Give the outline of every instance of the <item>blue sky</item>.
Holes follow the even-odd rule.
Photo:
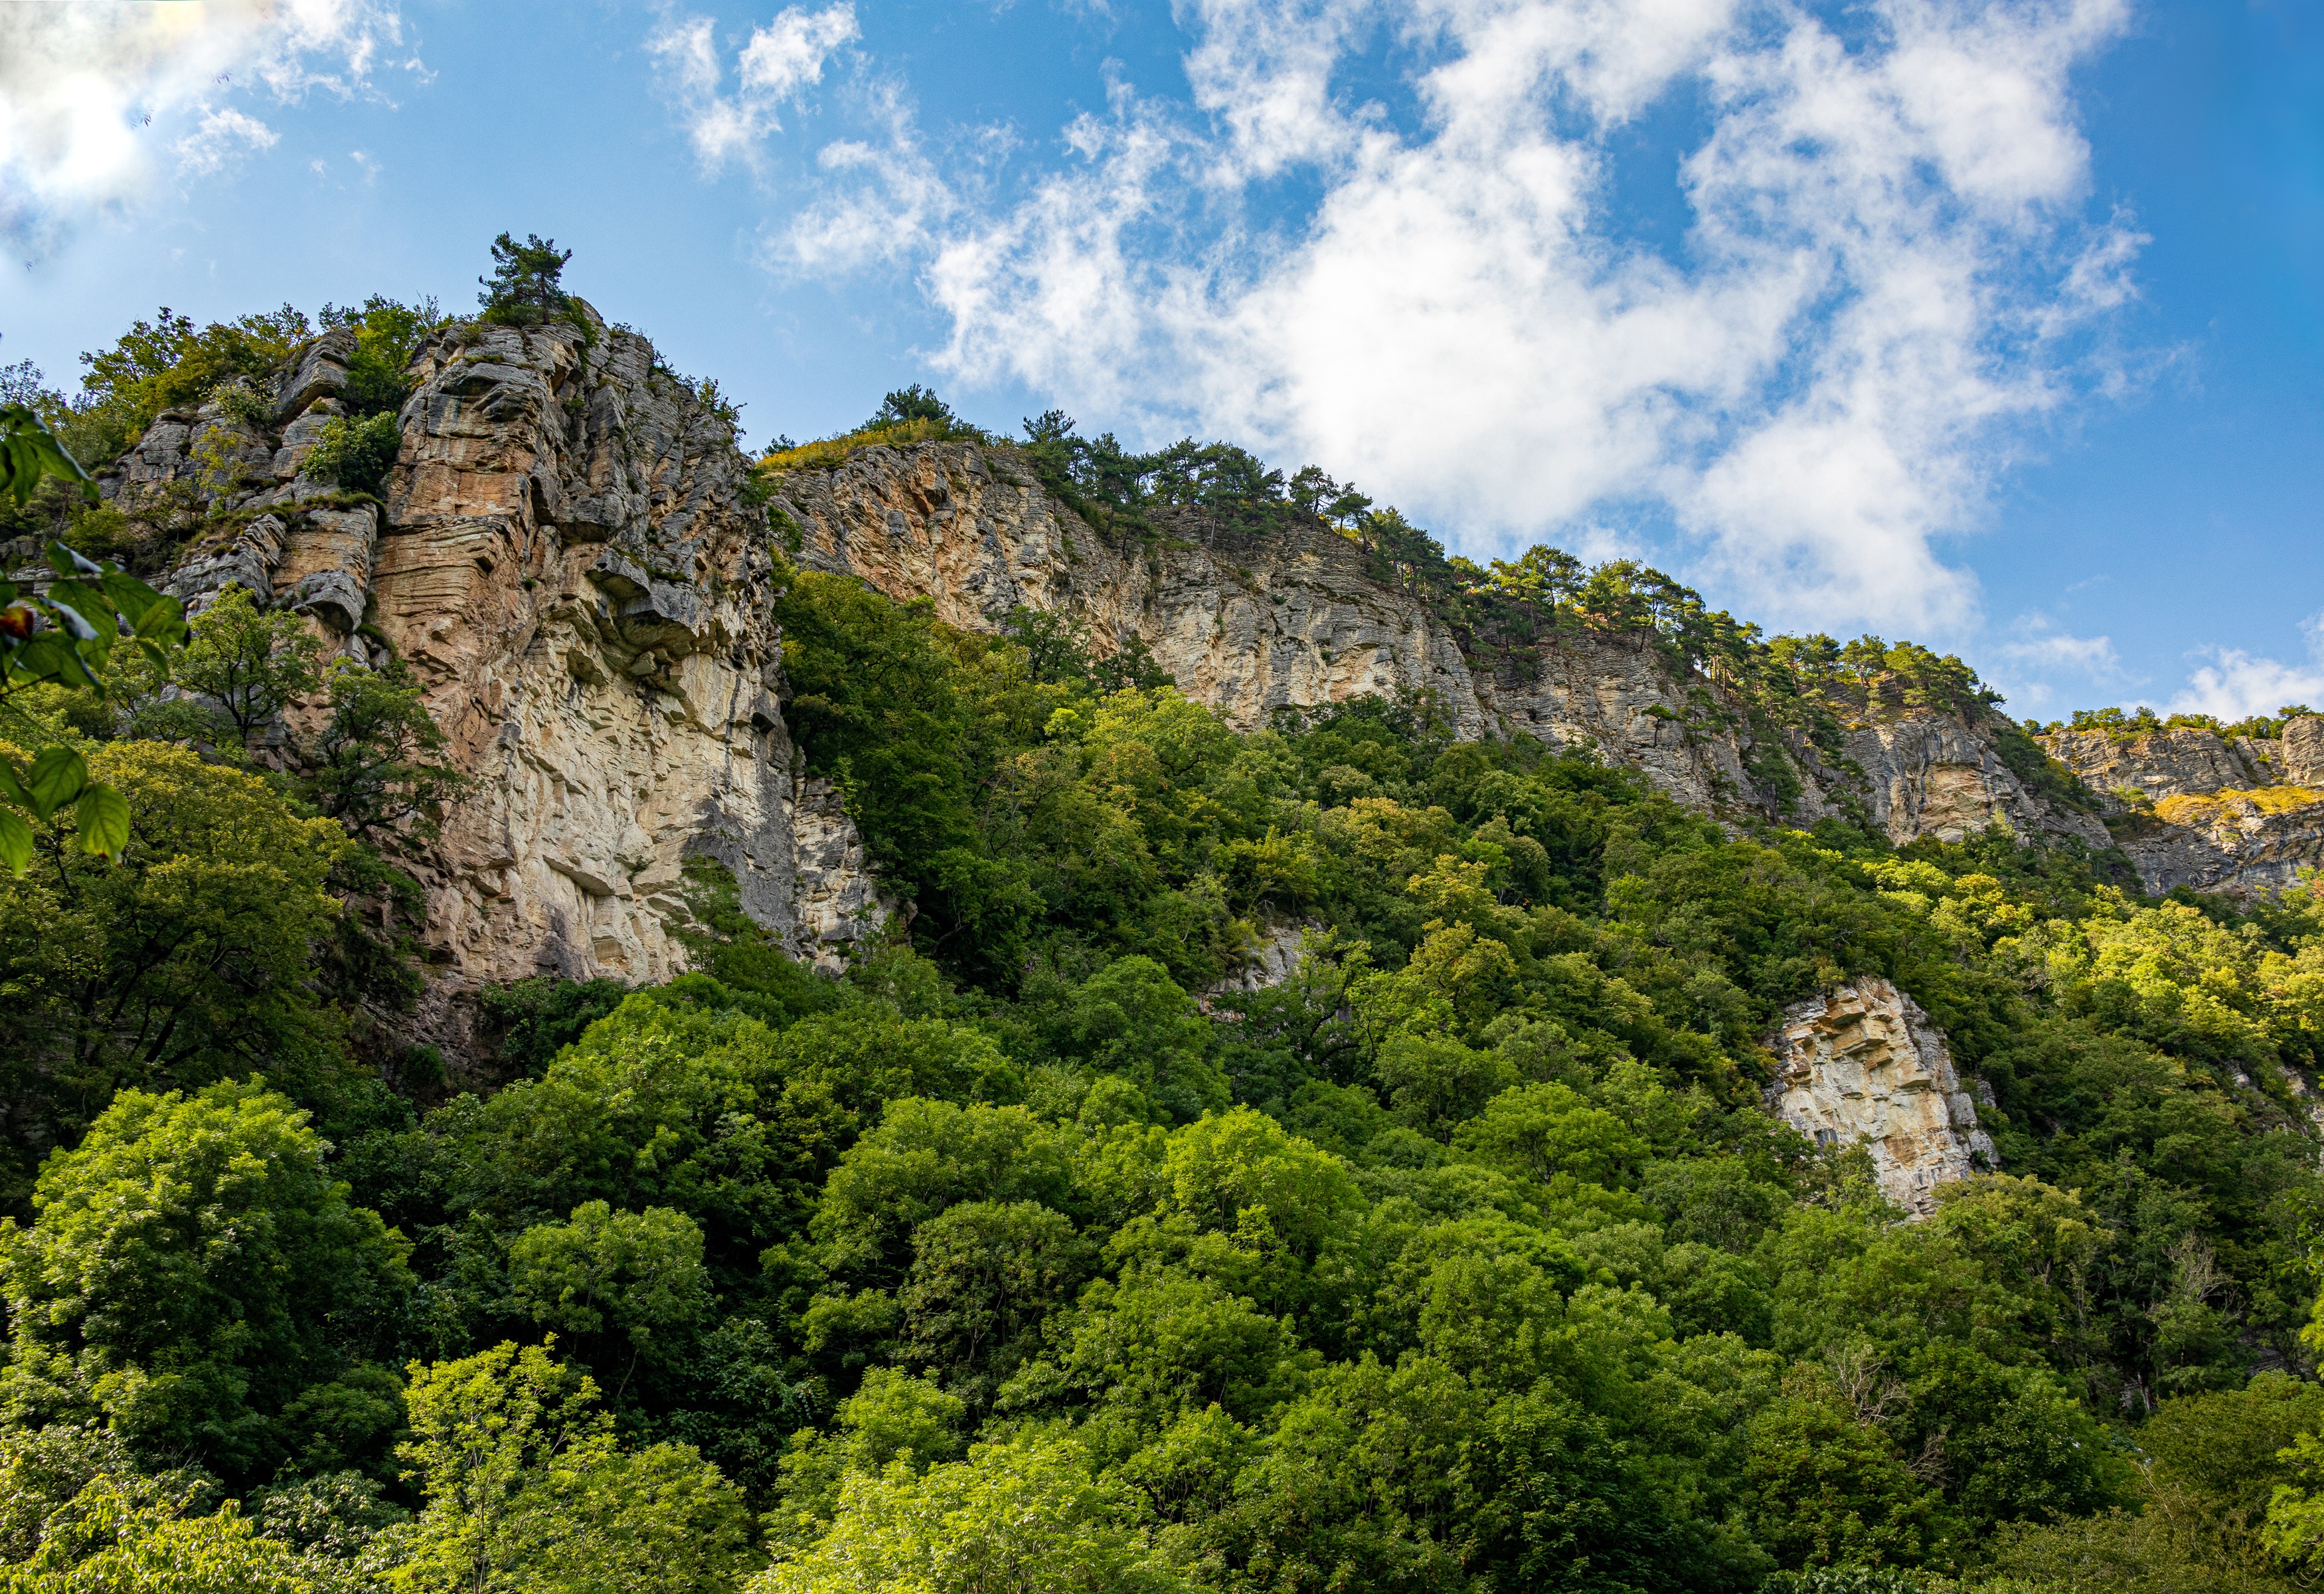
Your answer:
[[[1133,439],[1224,435],[1354,481],[1480,559],[1545,539],[1592,556],[1637,553],[1772,628],[1872,629],[1960,651],[2032,716],[2117,700],[2241,712],[2324,698],[2324,33],[2314,5],[2115,0],[1813,6],[1735,0],[1035,0],[465,6],[434,0],[300,0],[293,5],[0,5],[0,230],[18,264],[0,280],[0,364],[29,358],[69,386],[78,358],[161,303],[204,318],[381,293],[469,304],[493,233],[539,231],[576,250],[568,285],[742,401],[752,440],[825,434],[860,421],[889,386],[928,380],[972,417],[1001,429],[1052,404]]]

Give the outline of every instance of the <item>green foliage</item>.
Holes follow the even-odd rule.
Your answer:
[[[724,987],[725,998],[767,1022],[778,1024],[826,1008],[835,1000],[835,988],[787,954],[770,933],[743,910],[740,885],[729,867],[707,855],[696,855],[682,866],[690,924],[676,931],[694,966]]]
[[[567,301],[561,288],[561,273],[573,251],[556,249],[554,242],[530,234],[522,245],[504,231],[491,245],[493,268],[490,276],[478,279],[486,290],[478,296],[484,320],[511,326],[535,326],[564,314]]]
[[[133,820],[118,867],[88,857],[71,845],[69,810],[43,826],[26,876],[0,885],[0,951],[10,971],[11,1000],[0,1012],[15,1190],[39,1147],[74,1135],[100,1111],[116,1086],[134,1080],[199,1085],[256,1066],[302,1089],[318,1086],[340,1065],[332,1023],[304,982],[311,949],[339,913],[325,883],[347,844],[328,820],[302,819],[264,782],[175,748],[134,740],[92,749],[88,768],[122,793]]]
[[[506,985],[487,987],[478,994],[478,1007],[503,1070],[518,1078],[538,1078],[564,1047],[578,1038],[590,1025],[616,1008],[630,991],[620,981],[601,978],[583,982],[547,975]]]
[[[417,685],[399,669],[316,672],[300,628],[231,592],[197,625],[196,686],[250,741],[301,700],[272,781],[143,737],[207,739],[143,648],[98,658],[107,700],[24,681],[27,872],[0,900],[0,1074],[21,1209],[0,1249],[13,1350],[0,1380],[0,1557],[59,1588],[215,1567],[226,1586],[327,1590],[887,1588],[2045,1593],[2069,1588],[2284,1589],[2314,1570],[2324,1458],[2310,1251],[2323,1187],[2305,1091],[2324,1063],[2324,898],[2299,890],[2252,909],[2127,894],[2087,852],[1993,833],[1897,848],[1834,820],[1806,833],[1689,813],[1637,775],[1518,737],[1461,744],[1440,702],[1364,698],[1240,732],[1176,690],[1136,647],[1027,610],[977,635],[821,572],[779,571],[790,727],[911,910],[830,978],[791,960],[763,924],[765,872],[715,838],[659,904],[693,970],[647,988],[538,978],[429,1014],[453,1060],[388,1039],[425,837],[456,788]],[[1853,725],[1904,714],[1990,721],[1991,696],[1960,662],[1879,639],[1762,638],[1652,570],[1537,551],[1482,569],[1316,469],[1285,477],[1226,444],[1131,454],[1046,417],[1026,455],[1123,538],[1338,535],[1509,670],[1558,627],[1694,665],[1718,684],[1660,709],[1682,727],[1744,721],[1759,803],[1778,805]],[[1771,1041],[1794,1003],[1875,976],[1907,991],[1944,1033],[2002,1165],[1943,1185],[1913,1221],[1884,1197],[1867,1147],[1812,1145],[1767,1112]],[[379,300],[345,313],[383,417],[427,316]],[[973,433],[932,393],[907,388],[845,446]],[[123,796],[115,868],[78,849],[78,793],[100,778]],[[2070,802],[2078,790],[2014,727],[1996,739],[2021,780]],[[507,313],[565,314],[550,255]]]
[[[14,1339],[0,1395],[17,1422],[98,1415],[146,1458],[198,1460],[227,1477],[262,1476],[288,1455],[327,1444],[334,1459],[377,1446],[398,1423],[395,1382],[367,1368],[365,1360],[392,1345],[410,1280],[401,1243],[323,1167],[325,1144],[287,1099],[254,1083],[222,1082],[191,1096],[121,1091],[77,1149],[50,1160],[33,1193],[39,1217],[28,1228],[0,1219],[0,1275]],[[376,1387],[384,1398],[323,1401],[318,1392],[335,1385],[354,1395]]]
[[[346,329],[355,332],[355,344],[342,399],[349,415],[359,419],[398,411],[409,392],[406,372],[426,338],[446,322],[432,297],[410,305],[374,293],[359,308],[325,305],[317,320],[325,330]]]
[[[376,841],[393,830],[433,837],[444,805],[456,797],[467,783],[456,768],[439,760],[447,739],[426,708],[419,685],[401,659],[378,671],[339,658],[324,673],[330,714],[305,754],[304,783],[319,807],[359,839]],[[278,660],[290,653],[295,642],[275,653]]]
[[[190,641],[171,672],[176,683],[217,705],[238,741],[246,747],[254,733],[274,720],[285,708],[320,684],[320,644],[299,617],[288,611],[260,608],[241,586],[230,583],[190,626]],[[180,728],[165,718],[161,728]]]
[[[84,469],[51,432],[39,415],[28,405],[13,400],[0,406],[0,487],[19,507],[28,502],[45,477],[77,484],[87,501],[96,502],[96,490]]]
[[[337,415],[321,422],[314,446],[302,460],[301,472],[318,481],[334,484],[351,493],[378,495],[383,490],[386,474],[395,461],[402,437],[393,412],[383,410],[366,418]]]
[[[967,1461],[946,1461],[916,1475],[908,1467],[849,1474],[835,1525],[810,1547],[779,1562],[750,1585],[752,1594],[827,1594],[908,1588],[934,1594],[973,1594],[997,1588],[1042,1594],[1168,1594],[1191,1587],[1139,1526],[1137,1497],[1126,1485],[1100,1474],[1084,1450],[1068,1440],[1028,1440],[979,1446]]]
[[[747,1516],[740,1493],[689,1447],[665,1443],[632,1450],[619,1443],[591,1379],[553,1361],[545,1348],[504,1344],[465,1359],[413,1367],[409,1403],[411,1438],[397,1449],[427,1499],[385,1583],[395,1590],[471,1590],[511,1594],[616,1588],[673,1594],[730,1589],[751,1564]]]
[[[87,410],[74,414],[79,430],[109,444],[94,449],[94,457],[110,459],[133,440],[165,409],[193,407],[219,385],[241,380],[271,385],[275,371],[313,331],[305,314],[286,304],[280,310],[198,329],[191,319],[163,307],[152,322],[140,320],[110,348],[81,355]]]
[[[535,1225],[518,1237],[509,1251],[512,1296],[538,1323],[562,1336],[626,1345],[633,1357],[699,1326],[710,1311],[711,1293],[702,1262],[703,1233],[686,1215],[665,1208],[650,1208],[641,1214],[613,1210],[603,1200],[576,1206],[568,1222]]]

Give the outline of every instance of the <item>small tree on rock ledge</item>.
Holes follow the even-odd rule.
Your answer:
[[[561,273],[573,251],[558,249],[553,242],[530,234],[524,244],[517,244],[505,231],[493,242],[491,251],[495,263],[492,276],[479,278],[486,291],[478,296],[486,320],[512,326],[538,326],[564,311],[567,301],[560,285]]]

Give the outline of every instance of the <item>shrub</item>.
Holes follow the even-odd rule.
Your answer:
[[[401,441],[401,431],[393,412],[382,412],[359,421],[349,417],[335,417],[323,422],[318,441],[302,464],[303,472],[317,480],[333,483],[348,491],[377,495],[383,487],[387,469],[393,464]]]

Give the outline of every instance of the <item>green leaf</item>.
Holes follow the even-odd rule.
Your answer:
[[[128,620],[133,628],[139,626],[146,614],[153,606],[166,601],[161,594],[142,580],[117,570],[107,570],[103,579],[103,589],[116,612]]]
[[[116,789],[103,783],[90,783],[75,804],[82,849],[88,853],[104,855],[117,862],[125,847],[130,829],[130,811],[125,800]]]
[[[147,607],[133,623],[139,640],[165,645],[183,643],[189,635],[189,626],[184,618],[181,601],[177,598],[157,595],[157,600]]]
[[[97,628],[72,605],[51,598],[45,604],[61,628],[77,642],[94,641],[98,635]],[[60,587],[69,584],[60,582]]]
[[[10,761],[0,758],[0,797],[19,807],[29,809],[33,806],[32,796]]]
[[[33,759],[29,784],[32,805],[37,816],[45,820],[59,808],[78,796],[89,784],[85,761],[77,750],[58,745],[42,749]]]
[[[5,864],[14,876],[23,876],[30,859],[33,845],[33,836],[29,827],[17,813],[0,808],[0,864]]]
[[[32,681],[56,681],[97,690],[101,688],[82,657],[60,634],[52,631],[41,633],[17,648],[10,663],[14,674]]]
[[[69,606],[77,614],[88,617],[91,625],[100,625],[99,617],[111,618],[114,603],[102,588],[75,579],[66,578],[52,583],[44,597],[51,604],[61,607]]]
[[[36,413],[25,404],[0,404],[0,492],[13,497],[19,505],[28,502],[42,476],[79,482],[83,497],[91,504],[98,501],[95,487],[79,466],[47,430]]]
[[[50,563],[60,576],[69,579],[77,575],[103,576],[103,567],[88,559],[61,541],[51,541],[47,552]]]

